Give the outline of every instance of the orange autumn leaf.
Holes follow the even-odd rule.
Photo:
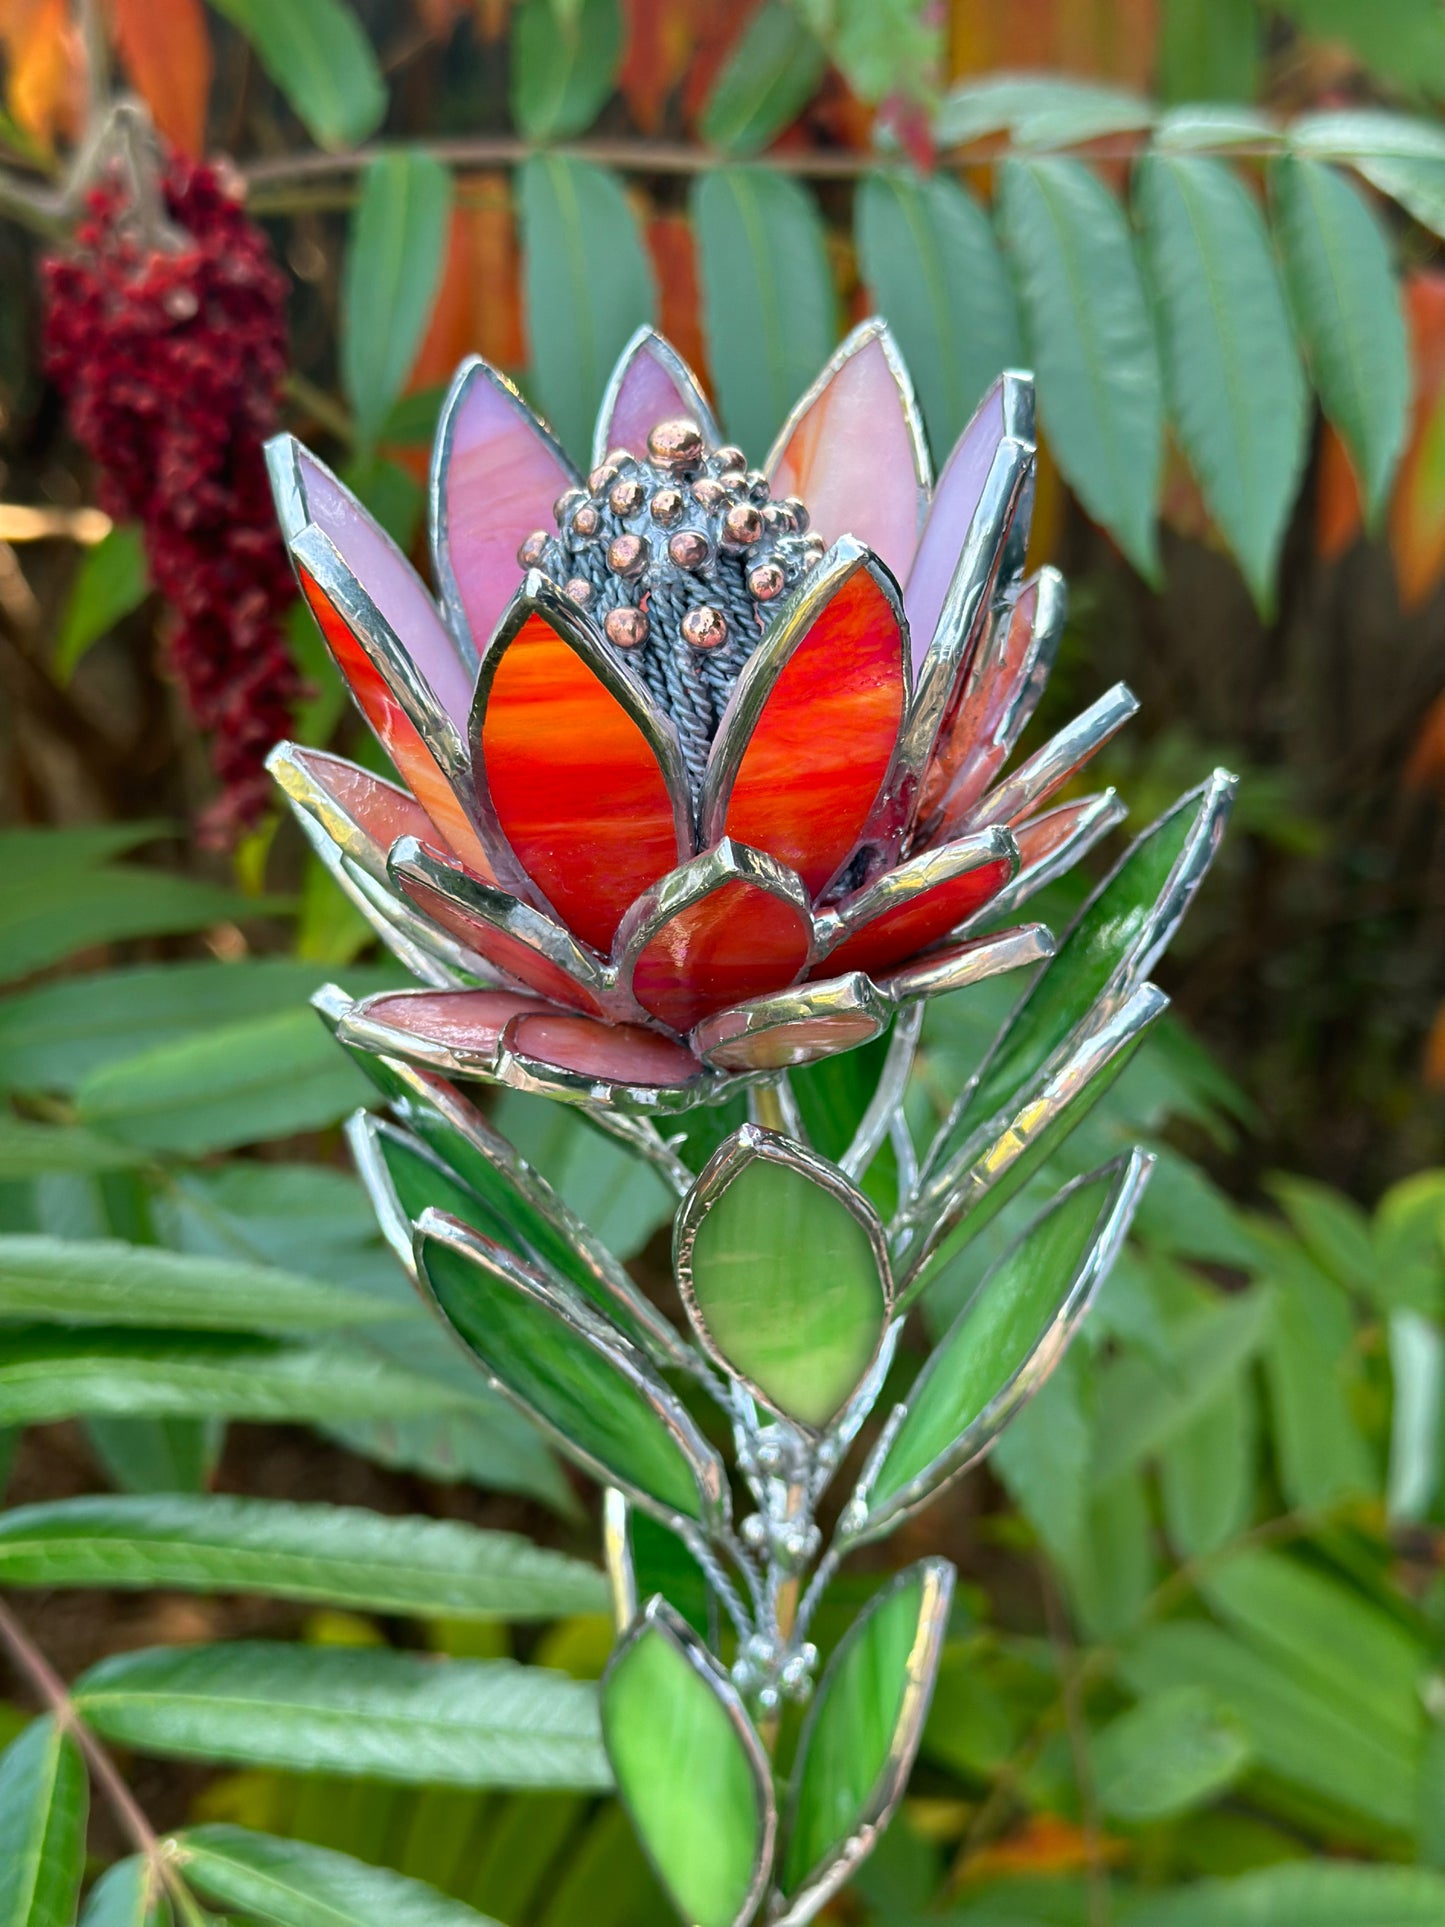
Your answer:
[[[1049,70],[1111,81],[1148,93],[1151,89],[1158,40],[1160,8],[1157,0],[1013,0],[1009,6],[981,5],[978,0],[952,0],[949,9],[949,75],[954,81],[996,72]]]
[[[0,8],[0,44],[6,56],[6,106],[19,127],[48,151],[58,134],[75,137],[82,121],[85,82],[84,48],[66,0],[7,0]]]
[[[645,240],[652,262],[659,295],[658,329],[677,349],[706,386],[708,380],[706,350],[701,328],[700,307],[693,232],[689,223],[681,214],[658,214],[646,223]]]
[[[1097,1862],[1115,1865],[1127,1855],[1124,1841],[1091,1836],[1076,1824],[1053,1814],[1033,1814],[1012,1835],[969,1856],[962,1870],[963,1885],[987,1879],[1081,1872]]]
[[[1428,1036],[1425,1053],[1424,1080],[1427,1086],[1437,1089],[1445,1088],[1445,1006],[1437,1011]]]
[[[118,52],[129,80],[145,101],[160,132],[183,153],[196,158],[204,153],[206,117],[212,74],[212,52],[201,0],[165,0],[163,7],[154,0],[111,0],[113,27]]]
[[[692,8],[692,49],[683,92],[683,114],[690,131],[694,131],[730,53],[741,38],[752,17],[760,8],[763,0],[735,0],[732,5],[708,4],[704,0]]]
[[[1407,787],[1424,790],[1434,790],[1445,800],[1445,694],[1441,694],[1429,707],[1412,746],[1404,771],[1404,781]]]
[[[697,0],[623,0],[626,45],[618,77],[618,87],[639,129],[653,135],[661,128],[667,102],[686,70],[697,37]]]

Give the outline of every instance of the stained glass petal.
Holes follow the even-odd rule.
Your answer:
[[[645,453],[650,430],[661,421],[676,418],[692,419],[701,427],[707,447],[716,447],[720,438],[715,420],[695,376],[669,342],[649,327],[640,328],[628,343],[614,369],[598,415],[592,454],[593,467],[600,465],[609,451],[619,447],[639,456]]]
[[[992,829],[920,854],[843,901],[835,911],[842,934],[822,965],[831,976],[852,969],[875,974],[943,939],[997,895],[1018,868],[1018,850],[1011,835]]]
[[[692,1046],[709,1065],[732,1072],[773,1069],[801,1065],[867,1043],[884,1031],[892,1008],[866,976],[856,973],[809,984],[730,1007],[703,1021],[691,1035]]]
[[[516,1015],[546,1012],[550,1007],[542,1000],[513,991],[421,991],[381,992],[354,1005],[341,1017],[336,1030],[341,1041],[399,1057],[455,1076],[486,1075],[495,1065],[504,1029]]]

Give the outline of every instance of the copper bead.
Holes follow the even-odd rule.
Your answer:
[[[584,537],[590,537],[595,535],[600,525],[600,518],[597,510],[591,503],[584,503],[574,514],[571,521],[571,527],[574,533]]]
[[[618,516],[628,516],[636,513],[645,498],[645,489],[638,480],[625,478],[613,481],[608,496],[609,506]]]
[[[648,436],[648,453],[657,465],[673,473],[686,474],[695,469],[703,459],[705,447],[702,431],[696,422],[685,418],[678,418],[657,423]]]
[[[517,559],[520,566],[527,569],[539,567],[543,561],[549,537],[545,530],[536,530],[529,534],[522,542],[517,552]]]
[[[728,509],[723,519],[721,539],[726,548],[736,551],[748,548],[760,539],[763,529],[763,520],[759,509],[751,503],[737,503]]]
[[[583,490],[576,488],[569,488],[556,499],[553,506],[554,516],[560,526],[564,525],[570,517],[587,499]]]
[[[642,537],[628,532],[613,538],[608,547],[607,554],[608,567],[615,574],[627,579],[635,577],[641,573],[646,566],[648,558],[647,543]]]
[[[752,569],[747,578],[749,593],[758,601],[771,601],[781,594],[786,585],[786,578],[783,570],[776,562],[764,562]]]
[[[689,610],[682,620],[681,631],[684,639],[691,647],[702,650],[710,650],[718,647],[727,639],[727,621],[721,611],[707,604]]]
[[[588,488],[592,493],[597,494],[608,488],[615,481],[618,471],[616,466],[609,461],[602,464],[592,470],[588,477]]]
[[[563,591],[572,601],[582,607],[586,607],[591,601],[594,593],[592,585],[585,578],[575,577],[568,580]]]
[[[806,532],[810,523],[810,516],[806,504],[797,495],[783,498],[782,505],[791,515],[796,529],[800,532]]]
[[[744,471],[746,467],[746,458],[742,449],[734,445],[723,445],[714,452],[714,461],[719,471]]]
[[[668,543],[668,554],[673,563],[680,568],[693,571],[703,566],[710,558],[710,546],[706,538],[696,530],[680,530],[671,536]]]
[[[646,639],[649,629],[648,617],[639,609],[629,605],[612,609],[605,618],[604,627],[607,637],[615,646],[626,649],[636,648]]]
[[[685,507],[684,500],[680,492],[673,488],[663,488],[656,491],[651,498],[650,511],[653,520],[664,527],[672,526],[680,519]]]
[[[711,512],[726,498],[727,492],[721,483],[709,478],[704,478],[692,484],[691,493],[694,501],[706,511]]]
[[[743,479],[743,484],[752,498],[759,502],[767,500],[770,494],[769,479],[764,471],[755,469],[748,471]]]

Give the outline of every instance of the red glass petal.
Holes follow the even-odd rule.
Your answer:
[[[819,567],[817,584],[779,622],[750,660],[733,692],[710,758],[704,805],[704,839],[726,835],[771,854],[796,872],[815,898],[852,853],[892,763],[907,692],[906,642],[896,599],[877,565],[853,543],[840,543]]]
[[[610,1083],[647,1087],[673,1087],[690,1082],[700,1074],[699,1062],[686,1047],[640,1026],[604,1024],[585,1017],[549,1012],[522,1016],[507,1029],[505,1045],[514,1056],[573,1075]]]
[[[558,619],[534,607],[492,657],[481,722],[474,721],[474,762],[479,786],[521,870],[575,935],[605,953],[629,904],[690,853],[684,809],[641,722],[646,700],[639,697],[632,714],[556,625]]]
[[[838,906],[838,913],[851,928],[825,960],[828,975],[853,969],[875,974],[941,940],[1001,891],[1018,867],[1018,857],[1010,839],[986,836],[967,838],[914,859]]]
[[[739,1073],[801,1066],[866,1043],[882,1032],[886,1018],[866,1010],[803,1014],[755,1030],[728,1032],[726,1012],[711,1021],[710,1039],[704,1051],[705,1061],[716,1068]],[[694,1041],[701,1046],[703,1035],[700,1031]]]
[[[811,941],[811,923],[804,906],[745,877],[728,877],[651,928],[633,951],[630,986],[638,1004],[678,1032],[686,1032],[715,1009],[793,984],[806,964]]]
[[[283,763],[295,764],[310,793],[294,798],[323,824],[339,843],[345,823],[353,824],[362,844],[349,833],[344,846],[380,880],[386,880],[386,854],[400,838],[413,837],[444,850],[446,841],[413,795],[344,758],[296,744],[284,744],[273,754],[270,766],[288,795],[294,794]],[[329,824],[328,814],[343,821]]]
[[[542,1013],[548,1006],[533,997],[507,991],[388,992],[362,1001],[342,1021],[342,1032],[352,1029],[358,1019],[389,1032],[388,1045],[404,1056],[413,1054],[455,1074],[490,1068],[495,1061],[505,1027],[518,1015]],[[414,1053],[407,1050],[408,1041],[415,1046]]]

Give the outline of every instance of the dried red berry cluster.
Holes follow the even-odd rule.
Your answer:
[[[279,622],[295,591],[275,522],[261,445],[276,426],[286,362],[285,285],[264,234],[247,218],[225,171],[177,157],[168,159],[147,236],[145,215],[118,174],[92,189],[71,249],[46,261],[46,370],[66,397],[72,430],[99,467],[101,504],[112,517],[141,522],[153,581],[176,613],[170,652],[192,714],[211,739],[212,762],[224,789],[205,826],[221,838],[256,821],[269,795],[262,759],[287,728],[300,685]]]

